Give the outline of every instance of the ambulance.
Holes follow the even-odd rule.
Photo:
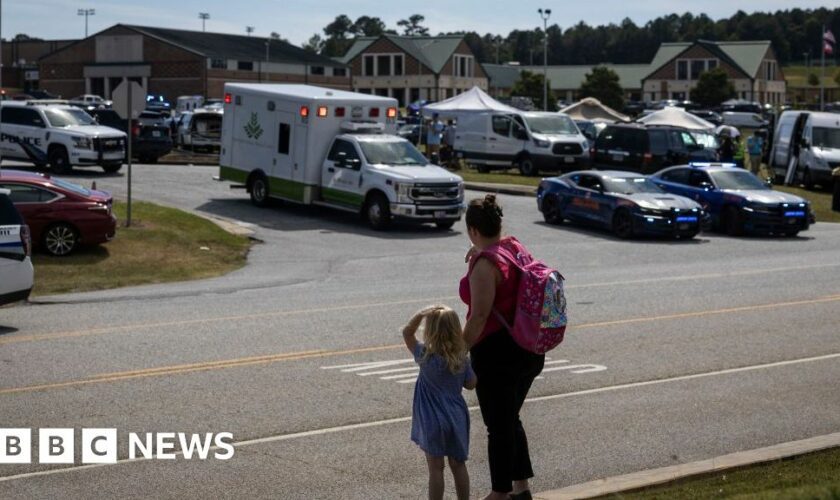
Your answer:
[[[229,84],[225,86],[220,161],[220,178],[245,186],[254,205],[265,207],[272,198],[310,205],[318,205],[358,213],[376,230],[386,229],[394,219],[433,223],[443,229],[450,229],[465,212],[463,179],[431,163],[410,142],[396,135],[397,103],[395,99],[304,85],[274,84]]]

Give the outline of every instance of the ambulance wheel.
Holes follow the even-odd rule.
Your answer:
[[[52,173],[60,175],[69,173],[72,169],[72,165],[70,165],[67,150],[62,146],[54,146],[49,150],[48,159]]]
[[[253,204],[258,207],[266,207],[269,203],[269,186],[268,181],[265,175],[259,174],[252,179],[249,186],[250,198]]]
[[[390,224],[391,220],[390,205],[387,199],[382,194],[375,194],[369,198],[364,208],[364,215],[369,225],[375,230],[385,230]]]

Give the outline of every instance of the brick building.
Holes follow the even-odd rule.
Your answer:
[[[438,101],[457,95],[475,86],[487,91],[489,78],[462,36],[414,37],[387,34],[377,37],[358,37],[346,54],[339,61],[348,65],[351,69],[353,91],[397,98],[400,106],[422,99]]]
[[[77,41],[41,58],[39,62],[41,88],[68,98],[87,92],[110,98],[112,90],[125,79],[136,81],[149,93],[163,95],[172,101],[180,95],[203,95],[210,98],[222,98],[224,82],[242,82],[305,83],[343,89],[350,89],[350,79],[346,66],[331,59],[314,54],[281,40],[237,35],[135,26],[118,24],[82,40]]]
[[[781,105],[785,103],[786,95],[786,81],[770,41],[718,42],[699,40],[693,43],[663,43],[651,64],[651,71],[642,81],[645,101],[654,101],[665,99],[685,100],[690,98],[690,92],[703,72],[716,68],[724,69],[735,87],[737,98],[773,105]]]
[[[74,43],[77,40],[18,40],[2,41],[2,87],[10,93],[18,91],[26,92],[39,89],[39,72],[38,62],[41,57]]]

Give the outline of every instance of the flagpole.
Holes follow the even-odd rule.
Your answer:
[[[825,40],[826,35],[825,24],[822,27],[822,35],[820,44],[821,46],[821,62],[822,70],[821,68],[820,89],[820,111],[824,111],[824,90],[825,68],[825,50],[827,41]]]

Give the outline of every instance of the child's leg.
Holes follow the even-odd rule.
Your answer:
[[[470,486],[468,470],[465,462],[460,462],[450,457],[448,460],[451,471],[454,479],[456,492],[458,500],[468,500],[469,496]]]
[[[444,492],[444,476],[443,471],[445,466],[443,457],[433,457],[427,453],[426,456],[429,473],[429,500],[442,500]]]

